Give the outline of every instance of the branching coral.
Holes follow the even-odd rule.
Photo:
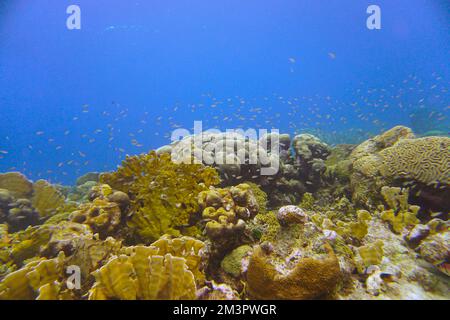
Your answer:
[[[417,217],[420,207],[413,205],[410,206],[408,203],[408,189],[404,189],[392,187],[383,187],[381,192],[387,204],[389,205],[390,209],[386,210],[380,205],[381,213],[381,219],[389,222],[393,230],[397,233],[401,233],[405,228],[409,228],[413,227],[421,221]]]
[[[122,191],[128,194],[131,200],[130,208],[132,216],[128,224],[131,228],[135,229],[138,235],[144,242],[149,243],[157,239],[164,234],[177,236],[181,234],[180,229],[189,224],[190,219],[199,209],[197,198],[198,193],[219,182],[218,174],[214,169],[197,164],[181,164],[172,162],[169,154],[158,155],[153,151],[139,156],[128,157],[121,165],[116,172],[102,174],[100,180],[109,185],[114,189]]]

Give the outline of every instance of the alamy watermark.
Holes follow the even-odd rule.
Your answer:
[[[69,16],[67,17],[66,24],[67,29],[72,30],[80,30],[81,28],[81,8],[77,5],[71,5],[67,7],[66,12]]]
[[[69,265],[66,270],[66,274],[70,276],[66,279],[66,285],[69,290],[80,290],[81,288],[81,270],[79,266],[75,265]]]
[[[270,132],[266,129],[248,129],[244,131],[243,129],[228,129],[224,132],[217,129],[210,129],[203,131],[203,126],[201,121],[195,121],[193,133],[187,129],[179,128],[173,131],[171,138],[172,146],[171,152],[172,160],[177,163],[193,163],[214,166],[238,166],[243,164],[260,166],[260,174],[264,176],[274,175],[278,173],[280,163],[279,157],[280,149],[278,129],[271,129]]]
[[[366,11],[369,16],[366,21],[366,25],[369,30],[380,30],[381,28],[381,8],[377,5],[370,5],[367,9]]]
[[[66,20],[66,26],[68,30],[81,30],[81,9],[79,5],[72,4],[67,7],[66,12],[69,15]],[[369,16],[366,21],[366,27],[370,30],[381,30],[381,10],[380,6],[372,4],[367,7],[366,12]]]

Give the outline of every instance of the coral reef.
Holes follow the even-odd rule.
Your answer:
[[[202,136],[192,136],[146,154],[128,157],[115,172],[89,173],[79,178],[75,186],[54,185],[42,180],[33,182],[17,172],[0,174],[0,299],[36,299],[40,300],[167,299],[231,299],[450,299],[450,231],[448,217],[449,163],[449,139],[444,137],[416,138],[409,128],[397,126],[360,144],[330,146],[311,134],[302,133],[292,138],[285,134],[272,133],[255,140],[236,133],[230,134],[209,133]],[[261,170],[270,168],[265,161],[249,162],[255,155],[279,160],[279,171],[269,176],[262,175]],[[212,158],[221,159],[236,157],[235,164],[206,163]],[[277,139],[280,147],[278,156],[273,151]],[[190,163],[199,157],[201,151],[203,163]],[[237,156],[240,152],[248,156],[246,161]],[[200,150],[188,148],[199,142]]]
[[[62,252],[57,258],[46,260],[48,259],[38,259],[40,260],[30,262],[21,269],[8,274],[0,283],[0,299],[13,300],[27,300],[39,298],[41,290],[46,291],[45,286],[61,280],[61,275],[63,271],[64,255]]]
[[[248,245],[244,245],[235,249],[224,258],[221,263],[221,268],[227,273],[235,277],[239,277],[242,271],[242,263],[244,258],[252,251],[252,247]]]

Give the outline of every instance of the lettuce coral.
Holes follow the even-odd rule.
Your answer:
[[[205,281],[205,276],[203,272],[205,256],[205,243],[199,240],[185,236],[177,238],[172,238],[168,235],[165,235],[150,245],[159,249],[157,254],[162,255],[169,254],[186,259],[186,264],[188,268],[193,274],[197,283],[201,284]]]
[[[33,185],[33,195],[31,200],[33,207],[38,211],[40,218],[47,218],[55,213],[58,207],[62,206],[65,202],[65,198],[61,192],[55,187],[50,184],[44,180],[37,180]]]
[[[0,189],[5,189],[9,191],[16,198],[30,198],[33,191],[33,186],[31,182],[27,180],[25,176],[20,173],[16,172],[10,172],[8,173],[0,174]]]
[[[135,230],[142,241],[149,243],[157,239],[164,234],[177,236],[182,233],[181,229],[189,225],[190,219],[199,209],[197,198],[198,193],[207,189],[211,186],[219,183],[219,177],[215,169],[198,164],[192,164],[176,163],[172,161],[170,155],[166,154],[157,155],[155,151],[137,156],[127,157],[116,172],[101,174],[100,181],[109,185],[114,189],[127,193],[131,198],[130,209],[132,215],[128,225]]]
[[[40,288],[45,285],[61,279],[63,273],[64,253],[61,252],[55,259],[40,259],[29,263],[19,270],[18,270],[7,275],[0,283],[0,299],[9,300],[28,300],[38,298]]]
[[[162,256],[157,254],[159,249],[155,247],[136,246],[127,248],[127,254],[122,254],[113,258],[101,268],[94,272],[96,282],[90,292],[89,299],[94,300],[112,299],[131,300],[142,299],[142,300],[165,299],[177,300],[178,299],[195,299],[196,295],[196,288],[194,276],[188,269],[185,258],[175,257],[170,254]]]

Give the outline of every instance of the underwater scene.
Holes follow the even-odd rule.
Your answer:
[[[227,1],[185,0],[0,0],[0,300],[450,300],[450,2],[438,0],[267,0]]]

